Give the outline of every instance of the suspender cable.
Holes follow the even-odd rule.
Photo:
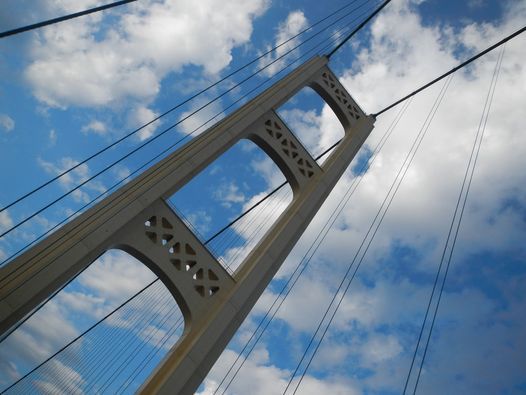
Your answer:
[[[285,394],[291,385],[301,365],[306,357],[312,344],[316,344],[314,350],[309,359],[305,368],[301,374],[300,378],[294,389],[293,393],[296,393],[299,387],[333,320],[369,249],[385,216],[389,209],[421,144],[427,133],[437,111],[445,95],[451,79],[448,79],[441,89],[420,130],[415,138],[386,195],[351,262],[350,263],[340,283],[324,313],[303,354],[288,382],[283,394]],[[321,330],[323,323],[327,317],[329,317],[328,322],[321,334],[320,338],[315,342],[316,337]],[[343,291],[338,301],[336,301],[338,294]],[[332,314],[328,315],[332,307]],[[361,258],[357,258],[361,253]]]
[[[67,169],[30,191],[11,202],[0,209],[0,213],[11,207],[42,189],[72,171],[112,148],[160,119],[212,89],[236,74],[254,64],[279,48],[312,29],[356,2],[358,0],[352,0],[344,6],[340,8],[314,23],[293,36],[268,50],[242,66],[234,70],[210,85],[194,94],[188,97],[169,109],[165,111],[150,121],[135,129],[120,138],[84,159],[75,165]],[[329,27],[324,27],[323,31]]]
[[[431,86],[437,82],[450,75],[488,53],[502,45],[517,36],[521,34],[526,30],[526,25],[524,27],[509,35],[503,39],[484,50],[472,57],[431,81],[407,95],[386,107],[374,114],[375,117],[382,114],[392,108],[406,100]]]
[[[450,244],[451,245],[442,281],[425,345],[423,354],[418,371],[413,393],[415,394],[418,386],[423,366],[428,349],[444,288],[446,281],[463,216],[478,158],[492,103],[504,54],[504,46],[502,49],[497,60],[485,101],[481,117],[461,186],[445,244],[431,293],[429,299],[425,315],[421,328],[409,371],[406,380],[403,393],[406,393],[413,366],[415,361],[424,329],[431,307],[441,270],[446,259],[447,251]],[[452,243],[450,241],[453,234]]]
[[[313,243],[305,253],[296,266],[291,275],[274,300],[272,304],[267,310],[249,339],[246,341],[244,346],[225,374],[214,392],[216,394],[238,361],[249,346],[251,341],[255,338],[247,353],[243,357],[241,364],[237,367],[233,375],[228,382],[222,393],[223,395],[234,380],[255,347],[301,276],[310,263],[312,258],[325,239],[329,231],[362,181],[363,177],[355,178],[336,207],[318,233]],[[395,129],[410,104],[409,100],[394,118],[384,134],[374,149],[370,160],[364,163],[359,170],[359,174],[364,174],[367,170],[374,162],[379,153]],[[272,310],[277,303],[276,309],[272,312]],[[270,314],[270,318],[265,323],[265,321]],[[337,143],[330,148],[333,149]]]
[[[2,32],[0,32],[0,38],[6,37],[25,32],[47,26],[90,14],[98,12],[112,8],[130,3],[137,1],[138,0],[121,0],[108,4],[96,7],[82,11],[70,14],[33,24]]]
[[[87,333],[88,333],[98,326],[100,323],[112,316],[128,303],[136,297],[141,294],[157,282],[160,279],[158,278],[149,283],[139,291],[130,297],[116,308],[88,328],[53,354],[45,360],[13,383],[3,390],[3,392],[6,392],[38,369],[42,366],[48,362],[78,340]]]

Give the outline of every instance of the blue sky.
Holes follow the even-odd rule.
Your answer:
[[[197,2],[140,0],[132,5],[0,41],[0,183],[0,202],[2,206],[127,133],[339,7],[346,2],[278,1]],[[496,51],[454,76],[438,112],[297,393],[401,394],[408,370],[497,58]],[[525,394],[526,227],[525,137],[522,131],[526,84],[523,57],[526,39],[521,36],[507,44],[470,194],[419,387],[419,393]],[[307,344],[439,92],[440,83],[413,100],[373,163],[369,157],[400,109],[381,115],[357,162],[351,166],[200,388],[202,394],[212,394],[241,349],[350,186],[360,183],[274,319],[228,389],[229,394],[265,394],[282,393]],[[526,1],[480,1],[394,0],[377,19],[331,60],[330,66],[366,112],[374,112],[525,24]],[[169,295],[158,282],[152,290],[21,384],[17,391],[88,393],[135,390],[181,333],[177,310]],[[0,390],[14,381],[154,278],[151,272],[122,252],[109,251],[0,346]],[[169,200],[206,239],[284,180],[276,166],[253,144],[242,141]],[[0,261],[6,258],[211,118],[218,119],[231,111],[236,100],[279,69],[271,66],[261,76],[244,84],[20,228],[0,240]],[[215,88],[18,205],[0,214],[0,230],[5,230],[202,105],[277,55],[273,54],[235,78]],[[317,155],[344,134],[334,115],[312,91],[304,90],[278,111],[312,154]],[[223,264],[235,269],[264,231],[291,197],[284,191],[209,246]],[[99,1],[4,0],[0,6],[0,31],[99,4]],[[111,377],[105,340],[119,349],[136,351],[110,363],[118,379]],[[371,166],[363,176],[355,169],[368,160]],[[292,59],[308,51],[308,44],[292,54]],[[133,370],[143,362],[147,367],[134,377]],[[87,355],[84,365],[75,355]]]

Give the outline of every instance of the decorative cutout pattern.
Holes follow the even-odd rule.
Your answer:
[[[349,116],[357,121],[360,117],[360,110],[356,106],[353,100],[347,94],[344,89],[337,86],[337,83],[331,74],[327,72],[322,72],[322,79],[325,84],[333,93],[336,98],[344,108],[346,108]]]
[[[146,231],[145,229],[146,236],[154,243],[165,246],[174,237],[173,232],[173,225],[164,217],[153,216],[145,222]]]
[[[305,177],[310,178],[314,175],[314,171],[312,163],[307,159],[302,157],[299,152],[297,145],[286,136],[281,126],[278,122],[269,119],[265,123],[265,130],[270,136],[279,142],[282,150],[285,154],[297,164],[299,172]]]
[[[211,269],[203,266],[198,263],[198,257],[195,249],[188,243],[174,240],[174,227],[165,217],[159,216],[153,216],[145,222],[145,234],[152,242],[160,246],[167,248],[170,255],[170,261],[176,270],[186,274],[193,282],[195,291],[203,297],[210,297],[220,290],[219,279],[215,272]]]

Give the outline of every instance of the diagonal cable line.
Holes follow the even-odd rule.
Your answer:
[[[264,66],[261,67],[251,74],[224,91],[215,97],[183,117],[178,121],[133,149],[83,181],[79,184],[45,205],[22,220],[18,222],[0,234],[0,239],[30,220],[34,218],[46,210],[73,193],[91,181],[131,156],[146,146],[150,144],[202,110],[221,99],[261,72],[265,70],[303,45],[308,42],[342,19],[356,10],[352,10],[347,14],[341,17],[322,30],[312,35],[300,43],[289,49],[284,53]],[[189,137],[190,134],[183,136],[181,141]],[[75,166],[79,167],[80,163],[71,168],[70,172]],[[8,208],[4,207],[0,212]],[[359,8],[367,3],[363,3]]]
[[[526,25],[524,27],[507,36],[498,42],[487,48],[443,74],[431,81],[422,86],[409,94],[398,100],[374,114],[374,116],[378,116],[411,97],[426,89],[436,83],[471,63],[481,57],[499,47],[507,42],[512,39],[526,31]]]
[[[307,355],[312,345],[316,344],[314,349],[292,393],[296,393],[300,386],[312,361],[318,350],[338,310],[364,259],[373,240],[389,209],[422,142],[425,137],[445,95],[451,79],[449,79],[442,87],[433,104],[420,130],[415,138],[384,199],[361,242],[340,283],[325,311],[302,356],[288,382],[283,394],[287,392]],[[327,324],[321,333],[320,339],[315,342],[317,336],[321,329],[324,322],[327,317],[330,317]],[[335,307],[329,316],[329,312],[335,303]],[[339,300],[336,302],[338,295],[342,290]],[[345,281],[348,284],[344,287]]]
[[[74,13],[51,19],[17,28],[6,31],[0,32],[0,38],[2,38],[14,35],[36,29],[72,19],[94,13],[106,10],[112,8],[130,3],[137,1],[138,0],[121,0],[115,2]]]
[[[24,267],[22,264],[21,266],[16,268],[16,269],[9,273],[1,279],[3,281],[7,279],[9,277],[13,275],[19,276],[21,273],[17,275],[16,273],[23,269]],[[57,240],[55,244],[60,243],[60,240]],[[329,149],[330,151],[336,144],[331,147]],[[24,269],[23,273],[28,269]],[[39,273],[37,272],[33,274],[35,275]],[[289,66],[286,66],[282,69],[284,69]],[[88,221],[89,220],[84,221],[87,223]],[[74,231],[72,229],[70,233]],[[200,129],[198,128],[193,131]],[[291,64],[294,63],[293,61]],[[214,118],[213,116],[212,119]]]
[[[112,186],[108,191],[104,192],[65,219],[62,223],[68,219],[76,215],[82,210],[97,200],[112,189],[116,188],[119,184],[123,182],[128,178],[132,176],[146,166],[154,161],[177,144],[177,141],[160,154],[144,164],[133,172],[127,177]],[[270,81],[297,61],[306,56],[324,42],[321,42],[299,57],[290,63],[286,65],[273,76],[261,83],[246,94],[232,103],[227,109],[231,107]],[[24,323],[47,303],[51,299],[82,273],[81,271],[78,274],[52,294],[49,298],[16,325],[6,334],[0,339],[0,343],[7,338],[10,334]],[[52,231],[61,224],[59,223],[35,240],[27,245],[26,247],[28,247]],[[234,225],[239,219],[243,217],[255,208],[251,207],[237,218],[230,223],[229,226]],[[228,226],[218,231],[215,235],[203,243],[206,245],[226,230]],[[316,159],[318,159],[322,157],[332,150],[339,142],[338,142],[319,155]],[[218,113],[207,121],[195,129],[193,130],[196,131],[217,117],[221,113]],[[269,198],[271,196],[267,195],[255,204],[258,205]],[[5,260],[2,264],[11,259],[23,250],[23,249]],[[339,29],[328,37],[331,38],[339,34]],[[277,191],[272,191],[271,195],[275,193]],[[281,187],[285,185],[284,183]]]
[[[150,121],[135,129],[103,148],[97,151],[73,166],[67,169],[35,188],[24,194],[0,209],[0,213],[13,206],[47,186],[72,171],[127,139],[162,118],[179,108],[212,89],[236,74],[254,64],[276,50],[290,42],[301,35],[312,29],[356,2],[357,0],[353,0],[304,29],[295,35],[266,51],[242,66],[234,70],[210,85],[185,99],[162,113]],[[330,25],[320,31],[325,31]],[[255,73],[259,73],[260,70]]]
[[[214,392],[215,395],[247,348],[254,337],[256,338],[246,355],[244,355],[243,360],[234,373],[233,377],[230,379],[222,393],[223,395],[232,383],[253,350],[270,324],[299,279],[302,275],[333,225],[343,210],[363,179],[363,176],[352,179],[353,181],[317,235],[314,241],[299,261],[290,277],[280,291],[252,334],[243,347]],[[358,173],[363,175],[370,167],[404,115],[410,103],[408,100],[396,115],[384,134],[374,149],[371,158],[361,166]],[[265,321],[278,301],[279,303],[265,324]],[[263,328],[256,337],[256,333],[262,326]]]
[[[13,383],[2,391],[5,392],[12,388],[17,384],[34,372],[42,366],[51,360],[72,344],[78,340],[87,333],[88,333],[99,325],[103,321],[107,319],[112,316],[128,303],[136,297],[141,294],[157,282],[160,278],[156,278],[138,292],[127,299],[116,308],[106,315],[100,320],[95,323],[61,348],[38,365]]]
[[[420,379],[424,362],[426,357],[431,337],[441,300],[443,292],[460,228],[477,162],[493,99],[504,54],[504,46],[502,49],[497,60],[485,101],[483,110],[466,169],[459,194],[454,213],[448,233],[447,240],[444,247],[439,268],[424,320],[422,326],[420,335],[424,328],[431,302],[433,298],[439,273],[444,262],[451,235],[453,234],[453,237],[442,281],[432,319],[430,328],[428,333],[413,392],[413,395],[416,393]],[[454,226],[456,221],[456,229],[453,231]],[[408,376],[412,373],[410,369]],[[417,342],[417,350],[419,344]]]
[[[390,0],[386,0],[366,19],[358,26],[339,44],[327,54],[327,58],[331,58],[333,54],[337,52],[344,45],[359,31],[371,20],[387,5],[392,1]]]
[[[65,223],[70,219],[75,217],[81,212],[93,204],[111,191],[115,189],[121,184],[132,178],[137,173],[148,165],[153,163],[171,150],[186,138],[183,138],[173,143],[158,154],[125,177],[120,180],[103,192],[62,220],[34,240],[18,250],[0,262],[0,266],[4,265],[36,242],[56,229],[61,225]],[[273,76],[259,84],[244,95],[229,105],[222,111],[216,114],[191,132],[194,133],[201,129],[219,116],[226,110],[230,109],[236,104],[247,98],[253,93],[276,77],[285,70],[301,59],[305,58],[309,54],[313,52],[323,42],[320,42],[292,62],[286,65]],[[334,37],[341,33],[345,28],[338,30],[330,35],[327,39]],[[354,18],[350,23],[354,22],[358,18]],[[324,52],[323,48],[320,52]],[[324,48],[330,47],[329,45]],[[363,12],[360,16],[364,14]]]
[[[465,176],[451,222],[444,247],[431,292],[426,309],[426,310],[417,341],[409,369],[404,386],[403,394],[407,393],[407,389],[411,375],[420,345],[425,327],[431,308],[432,303],[444,262],[447,250],[452,233],[455,220],[456,219],[459,206],[464,190],[466,178]],[[484,107],[483,114],[485,113],[489,98],[489,94],[497,71],[497,63],[494,70],[490,86]],[[466,175],[472,160],[473,154],[480,129],[480,124],[479,127],[468,164],[468,169],[466,169]]]

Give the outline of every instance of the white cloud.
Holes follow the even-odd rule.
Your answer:
[[[244,203],[246,199],[245,195],[240,191],[238,186],[233,182],[231,182],[226,184],[222,184],[214,193],[214,198],[222,203],[221,204],[227,207],[231,207],[233,204],[237,204]]]
[[[182,134],[196,136],[205,131],[212,126],[222,118],[224,117],[221,106],[217,101],[208,105],[208,99],[204,98],[199,98],[194,100],[191,109],[182,113],[179,120],[178,130],[184,133]],[[200,109],[200,108],[206,105],[206,107]]]
[[[250,358],[246,360],[241,373],[236,376],[226,393],[231,394],[282,394],[287,384],[291,372],[285,369],[281,369],[269,362],[268,352],[263,349],[257,349]],[[319,393],[352,395],[360,393],[354,387],[353,383],[344,377],[340,376],[333,376],[327,380],[322,380],[306,375],[300,388],[300,392],[308,394],[321,394]],[[213,394],[227,370],[237,357],[236,353],[230,350],[226,350],[212,369],[204,383],[203,391],[197,394],[201,395]],[[226,380],[221,387],[221,391],[225,388],[226,384],[229,380]],[[292,382],[292,389],[296,385],[297,379]]]
[[[90,171],[89,166],[85,163],[83,163],[74,170],[62,175],[58,180],[62,187],[67,191],[68,191],[86,181],[90,178]],[[78,164],[78,161],[70,157],[63,157],[60,161],[58,165],[56,165],[41,158],[37,158],[38,165],[48,173],[54,176],[58,175]],[[91,180],[71,194],[74,199],[79,202],[87,203],[91,201],[91,198],[87,190],[94,191],[100,193],[106,191],[106,188],[101,181],[95,180]]]
[[[57,140],[57,134],[55,130],[56,129],[51,129],[48,136],[49,140],[50,146],[54,146],[56,144]]]
[[[364,357],[363,360],[365,364],[373,364],[386,361],[398,356],[403,349],[396,337],[391,335],[386,336],[384,335],[377,335],[369,339],[369,340],[363,347],[363,353]]]
[[[276,34],[274,46],[282,45],[273,52],[261,59],[259,63],[259,67],[263,67],[291,50],[300,43],[300,38],[291,39],[292,38],[303,30],[308,26],[308,21],[302,11],[297,10],[289,13],[286,20],[279,24],[277,32]],[[279,60],[268,67],[262,73],[268,76],[273,75],[281,69],[284,65],[283,60]],[[272,46],[267,46],[267,50],[271,50]],[[283,43],[290,39],[291,40],[284,44]]]
[[[157,118],[158,114],[152,110],[146,107],[142,106],[137,106],[130,114],[130,122],[133,127],[138,128],[144,126],[152,121]],[[160,119],[147,126],[141,129],[137,134],[140,141],[146,140],[152,136],[155,132],[156,128],[160,125]]]
[[[0,231],[2,231],[2,232],[8,229],[13,226],[13,222],[11,217],[8,211],[6,210],[1,212],[0,213]]]
[[[91,132],[95,134],[101,135],[105,135],[106,134],[108,130],[107,125],[102,122],[97,120],[93,120],[88,124],[84,125],[81,129],[82,133],[87,133]]]
[[[266,182],[270,189],[274,189],[285,181],[285,177],[281,171],[277,166],[269,157],[266,156],[262,159],[253,160],[250,165],[260,176],[264,178]],[[261,199],[263,196],[258,197]],[[253,204],[256,202],[254,200]]]
[[[257,244],[281,214],[292,199],[291,188],[287,186],[269,198],[264,203],[237,222],[232,226],[232,230],[236,233],[241,236],[245,243],[240,246],[229,248],[226,251],[222,252],[221,261],[225,262],[232,271],[235,271],[249,253]],[[248,211],[247,210],[266,196],[268,192],[263,192],[252,197],[244,203],[242,212]]]
[[[343,127],[334,113],[328,106],[324,106],[319,114],[313,109],[305,111],[299,108],[278,111],[280,115],[292,131],[305,147],[312,157],[316,157],[339,140],[344,137],[344,132]],[[328,155],[325,155],[320,162],[321,164],[327,159]]]
[[[6,132],[11,132],[15,127],[15,122],[9,115],[5,114],[0,114],[0,127]]]
[[[124,179],[128,177],[131,173],[130,169],[124,166],[120,165],[115,165],[117,166],[113,167],[113,171],[117,180],[119,181]]]
[[[210,226],[212,222],[212,217],[204,210],[200,210],[192,213],[187,216],[188,221],[202,234],[206,233],[210,230]]]
[[[357,278],[351,287],[311,368],[317,374],[338,372],[348,377],[360,369],[367,369],[370,375],[356,382],[359,392],[399,392],[403,386],[446,234],[495,64],[497,53],[492,53],[455,76],[435,120],[370,249]],[[524,36],[507,44],[497,88],[448,282],[453,289],[446,288],[435,333],[422,380],[422,392],[496,393],[510,388],[510,383],[522,383],[524,360],[515,351],[524,342],[520,333],[525,324],[518,306],[524,307],[524,287],[516,288],[502,300],[494,294],[507,294],[509,286],[490,269],[491,265],[519,271],[524,270],[517,258],[524,255],[524,207],[526,200],[524,165],[526,138],[521,132],[523,99],[526,92],[526,76],[521,65]],[[345,71],[341,80],[362,107],[369,111],[376,111],[457,64],[471,54],[484,48],[523,25],[526,8],[525,2],[510,4],[502,22],[466,25],[453,36],[449,26],[424,26],[410,1],[391,3],[372,24],[371,48],[362,48],[353,67]],[[327,298],[341,279],[413,140],[424,120],[441,86],[436,86],[417,97],[367,174],[304,276],[278,313],[278,337],[283,335],[283,321],[290,332],[289,349],[293,351],[300,333],[313,328],[321,317],[328,302]],[[348,171],[278,274],[279,280],[291,273],[290,266],[296,263],[352,182],[354,176]],[[321,123],[319,114],[293,110],[283,116],[289,124],[312,130],[304,141],[307,146],[315,147]],[[379,117],[367,146],[374,147],[397,111],[393,110]],[[265,312],[275,296],[267,290],[256,309],[257,315]],[[468,260],[480,254],[489,262],[480,262],[481,268],[471,267]],[[451,364],[450,342],[453,337],[458,356]],[[474,274],[484,277],[483,283],[468,283]],[[500,262],[500,253],[511,254],[511,262]],[[268,333],[266,348],[272,350],[273,333]],[[243,368],[241,373],[250,375],[255,366]],[[520,281],[514,274],[501,274],[505,278],[514,278],[513,283]],[[506,316],[505,323],[495,322],[502,314]],[[488,295],[485,281],[492,284]],[[338,363],[330,364],[331,354]],[[499,302],[515,307],[497,306]],[[488,378],[480,385],[480,377]]]
[[[216,74],[230,63],[232,49],[249,41],[252,31],[252,20],[266,10],[266,1],[262,0],[248,2],[236,1],[225,4],[208,0],[197,4],[191,1],[164,0],[160,2],[146,1],[127,6],[122,13],[111,14],[118,21],[105,31],[101,13],[46,28],[35,38],[31,49],[32,61],[25,71],[26,78],[37,98],[49,106],[65,108],[70,105],[85,106],[104,106],[113,104],[125,99],[133,99],[143,103],[151,101],[158,94],[162,79],[170,73],[179,71],[187,64],[202,66],[207,73]],[[52,3],[58,9],[66,10],[66,6],[62,3]]]
[[[114,251],[111,253],[106,253],[97,260],[97,263],[90,266],[79,280],[80,283],[90,289],[96,294],[104,295],[108,300],[121,300],[124,295],[130,295],[142,288],[147,283],[151,281],[155,278],[154,274],[141,263],[129,255],[121,252]]]

